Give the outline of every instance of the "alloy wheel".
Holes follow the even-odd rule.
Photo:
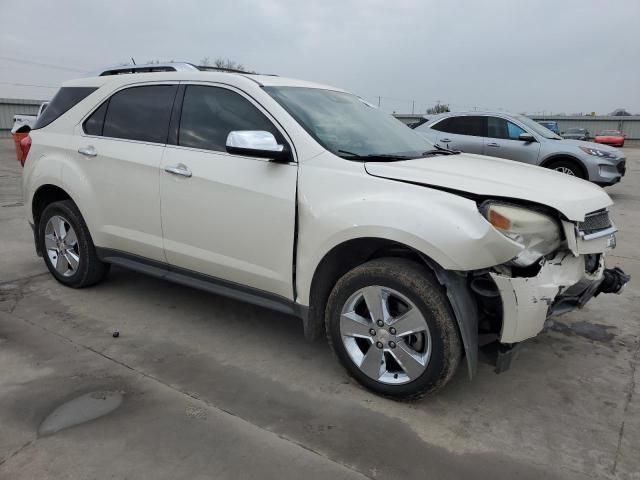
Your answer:
[[[77,236],[75,231],[69,222],[61,216],[54,214],[48,221],[45,227],[45,234],[44,239],[46,252],[51,264],[58,273],[66,277],[70,277],[76,273],[80,262],[79,246]]]
[[[431,353],[431,338],[428,325],[421,311],[405,296],[391,288],[379,286],[368,286],[357,291],[350,297],[342,308],[340,320],[340,332],[343,344],[349,356],[356,366],[368,377],[385,384],[402,384],[410,382],[421,376],[427,367]]]
[[[556,167],[555,170],[561,173],[563,173],[571,176],[575,176],[575,172],[571,169],[567,167],[559,166],[560,167]]]

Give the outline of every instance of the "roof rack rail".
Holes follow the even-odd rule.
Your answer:
[[[251,72],[230,68],[211,66],[199,66],[186,62],[168,62],[166,63],[158,63],[135,65],[124,65],[112,67],[99,71],[98,76],[106,76],[126,74],[161,72],[196,71],[214,71],[234,73],[245,74],[256,74],[256,72]]]

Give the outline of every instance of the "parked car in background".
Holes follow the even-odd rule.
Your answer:
[[[446,148],[472,153],[508,159],[540,166],[591,181],[602,186],[612,185],[620,181],[626,170],[626,159],[620,151],[612,147],[581,141],[565,139],[526,116],[501,112],[470,112],[454,113],[450,112],[429,118],[427,122],[414,129],[434,143]]]
[[[555,121],[538,121],[536,122],[555,133],[556,135],[560,135],[560,131],[558,123]]]
[[[605,268],[605,254],[615,246],[616,229],[609,216],[610,197],[601,189],[586,182],[537,167],[438,148],[411,129],[356,96],[333,87],[275,76],[211,72],[166,72],[95,77],[65,83],[31,133],[33,142],[23,172],[24,207],[34,231],[36,248],[55,280],[74,289],[99,283],[112,263],[300,317],[308,338],[326,335],[341,363],[356,380],[377,393],[406,399],[437,390],[451,379],[465,353],[470,376],[476,372],[480,333],[500,344],[500,367],[506,366],[516,344],[541,332],[548,317],[580,307],[598,293],[617,293],[629,279],[621,270]]]
[[[584,141],[588,141],[590,137],[589,138],[589,133],[586,129],[582,128],[570,128],[563,132],[562,132],[561,136],[566,139],[580,140]]]
[[[626,135],[618,130],[604,130],[595,136],[595,142],[601,144],[609,145],[617,147],[623,147],[624,145]]]
[[[12,134],[17,133],[26,133],[32,129],[38,117],[40,117],[47,107],[50,102],[43,102],[40,106],[36,115],[22,114],[18,114],[14,115],[13,119],[13,123],[11,131]]]

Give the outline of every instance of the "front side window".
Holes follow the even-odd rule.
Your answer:
[[[388,114],[374,107],[352,94],[316,88],[296,87],[265,87],[264,90],[269,94],[322,146],[336,155],[350,158],[383,155],[408,155],[419,157],[423,152],[433,149],[433,144],[419,134]]]
[[[97,87],[62,87],[56,94],[48,105],[44,107],[40,115],[37,119],[33,128],[34,129],[42,128],[54,121],[93,92],[97,90]]]
[[[281,145],[284,141],[281,135],[269,119],[250,102],[239,94],[230,90],[219,87],[196,85],[188,85],[186,89],[182,109],[178,138],[178,145],[195,148],[225,152],[227,136],[231,131],[246,130],[259,130],[271,132]]]
[[[92,114],[84,123],[84,131],[88,134],[123,139],[135,140],[156,143],[166,144],[172,107],[177,89],[177,85],[150,85],[128,88],[115,93]]]
[[[515,124],[502,118],[496,117],[488,117],[487,121],[488,137],[491,138],[503,139],[518,140],[520,135],[527,132]]]
[[[453,117],[448,117],[432,126],[432,129],[448,133],[472,136],[484,136],[484,117],[478,116],[455,116]]]

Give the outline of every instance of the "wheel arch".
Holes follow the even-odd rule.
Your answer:
[[[548,168],[551,163],[558,161],[568,161],[573,163],[577,165],[580,169],[585,179],[589,179],[589,173],[587,168],[585,164],[578,158],[572,155],[568,154],[556,154],[548,157],[543,160],[540,164],[541,167]]]
[[[347,240],[335,246],[325,254],[315,269],[311,283],[308,312],[304,319],[305,336],[311,340],[323,337],[325,333],[325,310],[328,298],[336,283],[340,278],[355,267],[373,259],[394,257],[410,259],[424,266],[432,271],[439,282],[445,289],[464,346],[470,377],[474,375],[477,369],[478,347],[478,316],[477,307],[468,284],[466,274],[459,274],[446,270],[434,260],[410,246],[394,240],[375,237],[361,237]]]

